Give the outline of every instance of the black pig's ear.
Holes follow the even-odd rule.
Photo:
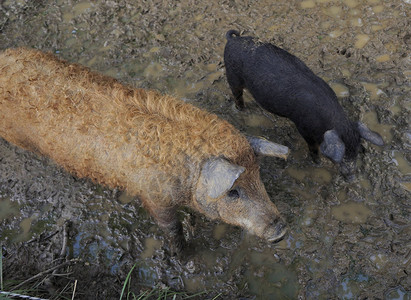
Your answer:
[[[366,125],[361,122],[358,122],[357,125],[358,130],[361,137],[366,140],[370,142],[375,145],[379,146],[383,146],[384,144],[384,142],[382,138],[379,134],[375,132],[370,130]]]
[[[324,139],[320,146],[320,149],[323,154],[332,160],[337,163],[341,162],[344,156],[345,150],[345,146],[343,142],[340,138],[337,132],[333,129],[334,130],[329,130],[324,133]]]
[[[247,139],[254,151],[256,155],[267,156],[272,156],[287,159],[289,152],[289,151],[288,147],[272,142],[269,141],[261,137],[250,136],[246,136]]]
[[[216,158],[211,158],[204,163],[200,176],[200,179],[206,188],[208,196],[214,199],[218,198],[230,189],[231,189],[234,183],[241,174],[245,171],[244,167],[233,164],[223,158],[218,157]]]

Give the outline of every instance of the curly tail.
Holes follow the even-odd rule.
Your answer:
[[[229,30],[226,34],[226,39],[228,40],[232,38],[234,34],[236,36],[240,36],[240,35],[239,31],[235,30]]]

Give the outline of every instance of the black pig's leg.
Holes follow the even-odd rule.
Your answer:
[[[183,232],[183,228],[181,222],[178,220],[176,210],[174,207],[159,207],[154,209],[150,209],[152,215],[156,220],[158,224],[169,238],[171,254],[173,255],[180,254],[184,247],[185,243]]]
[[[241,110],[244,108],[244,104],[243,95],[244,84],[240,78],[227,72],[227,80],[228,82],[234,97],[235,104],[237,109]]]
[[[319,145],[315,143],[308,143],[309,150],[310,154],[311,157],[314,162],[314,163],[319,164],[321,160],[320,161],[319,150]]]
[[[319,154],[319,145],[312,136],[310,129],[308,129],[300,124],[297,128],[299,132],[305,140],[308,146],[310,155],[315,164],[319,164],[321,161]]]
[[[234,96],[234,100],[236,104],[236,108],[240,110],[242,110],[243,109],[245,105],[244,106],[243,93],[243,88],[232,88],[232,91]]]

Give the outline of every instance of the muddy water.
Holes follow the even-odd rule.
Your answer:
[[[184,209],[181,214],[190,247],[182,258],[170,258],[165,237],[136,199],[118,191],[111,191],[87,181],[75,179],[47,160],[20,150],[1,140],[0,148],[0,240],[6,248],[19,244],[33,255],[44,254],[38,262],[25,261],[18,251],[3,260],[10,271],[24,264],[41,270],[51,261],[47,252],[60,252],[62,235],[60,231],[66,219],[72,221],[68,250],[68,256],[82,258],[84,265],[71,277],[80,279],[79,289],[92,295],[108,288],[101,279],[92,281],[96,269],[107,278],[124,278],[133,265],[137,265],[133,283],[136,288],[165,284],[171,288],[191,292],[206,290],[211,298],[220,292],[226,298],[244,297],[262,299],[333,299],[368,298],[409,299],[411,286],[410,277],[410,195],[411,177],[410,162],[411,132],[409,126],[411,69],[410,64],[409,1],[347,0],[261,1],[257,2],[217,1],[207,3],[192,1],[92,1],[55,0],[38,3],[23,1],[2,1],[0,13],[0,48],[26,46],[51,51],[63,58],[83,64],[134,86],[157,89],[215,113],[248,134],[262,135],[292,148],[288,162],[264,158],[261,171],[268,192],[289,224],[290,234],[278,244],[270,245],[228,225],[210,221]],[[383,136],[387,144],[381,148],[363,142],[365,150],[357,160],[357,181],[348,184],[338,174],[336,167],[324,158],[319,166],[311,163],[306,145],[291,122],[264,112],[245,94],[247,109],[239,112],[229,100],[230,92],[225,79],[222,58],[225,31],[232,28],[238,29],[284,48],[302,59],[334,89],[342,104],[353,120],[359,119]],[[38,248],[23,241],[39,239]],[[52,240],[41,239],[57,231]]]

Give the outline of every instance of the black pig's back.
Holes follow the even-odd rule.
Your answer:
[[[291,119],[296,125],[301,134],[306,138],[314,142],[321,143],[324,132],[330,129],[339,127],[339,124],[345,124],[348,120],[333,91],[324,80],[317,76],[299,59],[286,51],[271,44],[259,42],[250,37],[231,37],[227,43],[224,54],[227,76],[234,73],[241,78],[244,83],[244,87],[248,89],[255,99],[264,109],[281,116]]]

